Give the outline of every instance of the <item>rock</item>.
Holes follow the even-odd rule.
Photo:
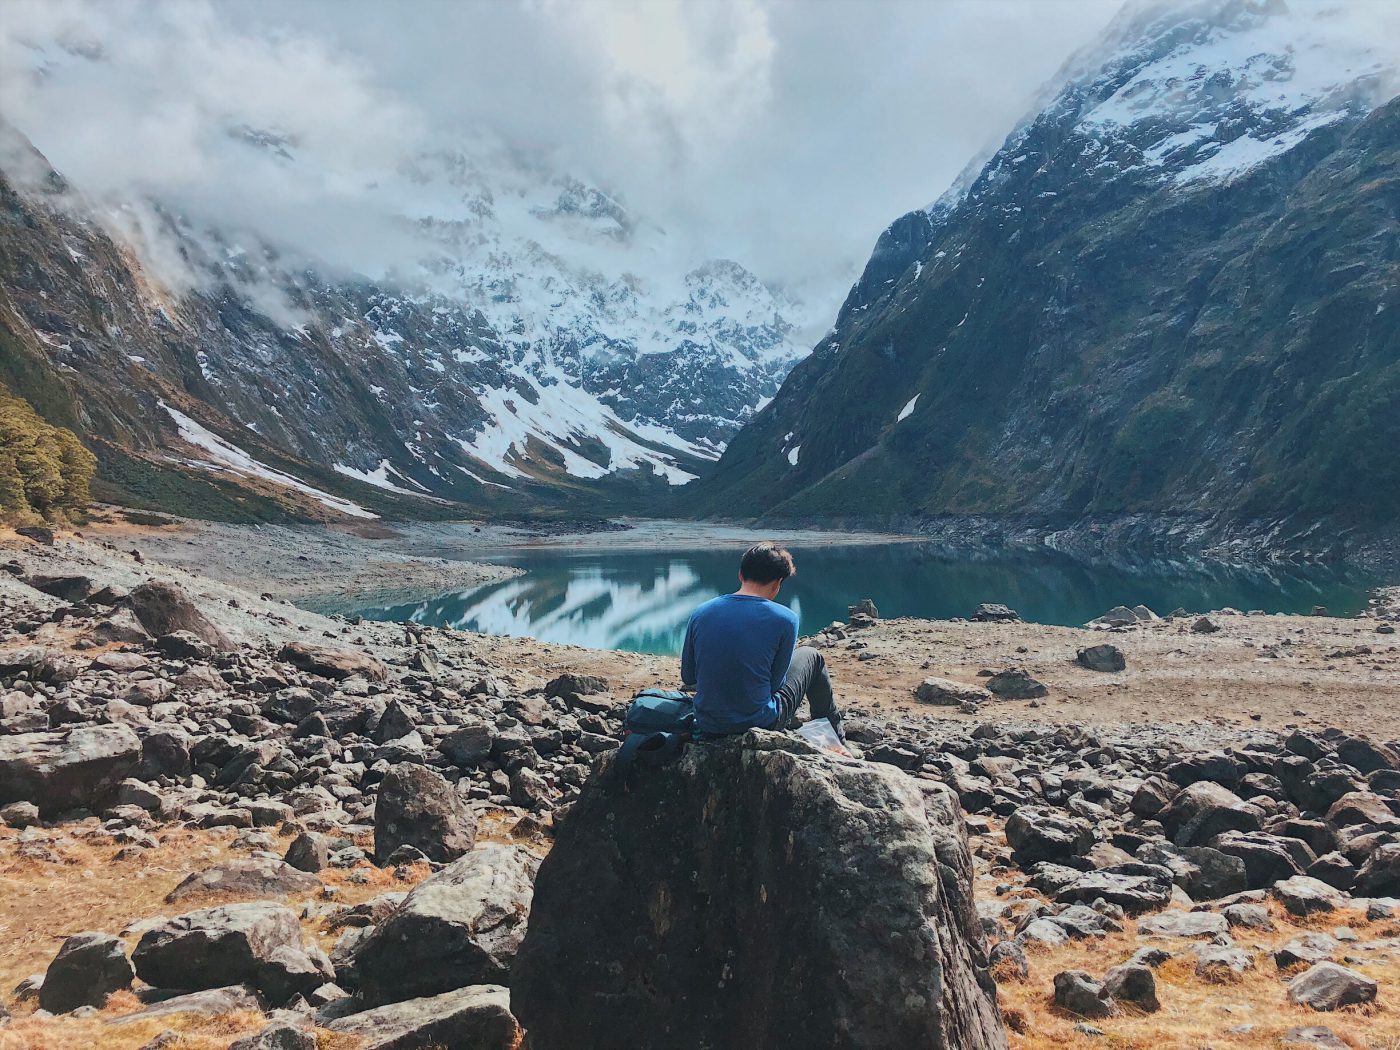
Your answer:
[[[492,727],[484,722],[470,722],[441,739],[438,744],[439,750],[458,767],[465,769],[474,769],[485,759],[490,756],[495,733]]]
[[[1019,808],[1012,814],[1005,827],[1006,838],[1015,855],[1018,864],[1024,868],[1041,861],[1059,862],[1082,854],[1092,846],[1094,839],[1092,829],[1087,821],[1052,809],[1028,806]]]
[[[1381,829],[1400,830],[1400,819],[1387,805],[1385,799],[1371,791],[1353,791],[1341,796],[1326,812],[1326,821],[1341,827],[1350,827],[1358,825],[1371,825]]]
[[[259,898],[278,897],[315,891],[321,887],[320,879],[272,857],[254,857],[223,862],[185,877],[165,898],[168,903],[209,895],[234,895]]]
[[[1276,966],[1282,971],[1299,965],[1310,965],[1330,959],[1340,946],[1333,937],[1320,933],[1305,933],[1293,938],[1286,944],[1274,951],[1273,955]]]
[[[362,652],[352,650],[317,646],[294,641],[284,646],[279,654],[279,658],[305,672],[340,681],[360,676],[372,682],[383,682],[387,680],[388,671],[384,664]]]
[[[1124,964],[1110,969],[1105,975],[1102,988],[1104,994],[1114,1001],[1121,1003],[1126,1002],[1145,1012],[1155,1012],[1162,1008],[1156,993],[1155,976],[1149,966]]]
[[[396,911],[368,937],[354,957],[362,998],[372,1004],[429,996],[475,984],[506,983],[526,928],[538,859],[522,847],[491,844],[474,850],[414,888]]]
[[[1133,609],[1120,605],[1113,608],[1101,616],[1090,622],[1089,626],[1121,627],[1134,626],[1139,620],[1138,616]]]
[[[175,631],[159,636],[154,643],[156,649],[170,659],[186,661],[204,661],[213,657],[214,647],[190,631]]]
[[[987,679],[987,689],[995,695],[1004,699],[1033,699],[1048,695],[1048,689],[1040,682],[1033,678],[1024,669],[1014,668],[996,673]]]
[[[1338,760],[1366,774],[1385,769],[1395,770],[1400,769],[1400,754],[1392,747],[1377,743],[1362,737],[1348,736],[1337,745],[1336,754]]]
[[[262,1012],[263,1005],[252,991],[240,984],[224,987],[197,991],[164,999],[145,1009],[113,1018],[109,1023],[115,1026],[141,1023],[154,1019],[182,1015],[216,1016],[245,1011]]]
[[[28,675],[31,682],[67,682],[76,677],[76,669],[62,652],[39,645],[29,645],[21,649],[12,649],[7,652],[0,652],[0,678],[9,678],[20,674]]]
[[[1320,1011],[1331,1011],[1345,1006],[1365,1004],[1376,1000],[1378,988],[1376,982],[1355,971],[1331,962],[1318,962],[1288,983],[1288,997],[1290,1001]]]
[[[228,1050],[316,1050],[317,1044],[315,1034],[312,1030],[287,1022],[275,1022],[255,1034],[235,1041],[229,1045]]]
[[[1139,871],[1151,867],[1143,864],[1122,865],[1123,871],[1104,870],[1087,873],[1054,895],[1056,902],[1089,904],[1101,899],[1123,909],[1128,915],[1137,915],[1165,907],[1171,901],[1173,884],[1168,870],[1160,868],[1157,872]]]
[[[1274,930],[1275,926],[1267,909],[1261,905],[1248,903],[1237,903],[1225,907],[1222,913],[1231,928],[1241,928],[1261,932],[1268,932]]]
[[[1228,923],[1222,915],[1208,912],[1167,911],[1143,920],[1138,924],[1139,935],[1175,938],[1209,938],[1228,933]]]
[[[1002,977],[1014,976],[1023,979],[1029,975],[1029,964],[1025,952],[1016,940],[1002,940],[993,947],[989,954],[989,961],[992,971]]]
[[[1400,842],[1380,844],[1371,854],[1358,871],[1353,889],[1356,894],[1374,897],[1400,897]]]
[[[1288,1047],[1300,1046],[1315,1048],[1315,1050],[1352,1050],[1351,1044],[1345,1043],[1330,1029],[1320,1026],[1288,1028],[1279,1038],[1279,1046]]]
[[[1118,1007],[1108,995],[1104,986],[1095,981],[1085,971],[1072,970],[1058,972],[1054,977],[1054,989],[1053,1002],[1055,1006],[1077,1016],[1094,1019],[1114,1017],[1120,1013]]]
[[[1229,983],[1241,977],[1247,972],[1255,968],[1253,957],[1244,949],[1231,945],[1210,945],[1196,945],[1192,950],[1196,958],[1195,974],[1200,978],[1218,983]]]
[[[108,994],[131,986],[134,974],[121,939],[104,933],[88,932],[72,935],[66,939],[45,974],[39,993],[39,1006],[53,1014],[67,1013],[81,1006],[102,1007]]]
[[[122,724],[74,727],[70,730],[0,736],[0,805],[22,800],[36,803],[44,817],[80,808],[96,811],[108,806],[122,780],[138,772],[142,745],[135,732]]]
[[[85,601],[94,592],[95,588],[92,579],[84,575],[67,574],[63,575],[35,575],[24,577],[22,582],[34,589],[69,603],[79,603]]]
[[[1210,844],[1221,852],[1240,858],[1245,865],[1247,886],[1251,889],[1266,889],[1280,881],[1300,874],[1315,858],[1305,843],[1300,840],[1258,832],[1246,833],[1232,831],[1216,836]]]
[[[446,862],[454,860],[471,850],[475,842],[477,826],[476,816],[443,777],[424,766],[405,763],[392,768],[379,785],[375,806],[375,857],[382,864],[399,846],[410,845],[434,861]]]
[[[931,676],[924,679],[915,690],[915,697],[921,702],[939,706],[959,706],[964,703],[980,703],[992,700],[992,694],[987,690],[979,686],[963,684],[949,679]]]
[[[15,802],[0,807],[0,822],[7,826],[18,830],[39,825],[42,819],[38,807],[32,802]]]
[[[1076,660],[1079,665],[1088,669],[1099,672],[1117,672],[1125,669],[1126,663],[1123,653],[1117,646],[1109,644],[1101,644],[1078,650]]]
[[[55,546],[55,534],[53,530],[46,526],[27,525],[14,528],[15,533],[38,544],[46,546]]]
[[[971,617],[974,622],[1020,622],[1021,618],[1016,611],[1003,604],[989,603],[978,604]]]
[[[325,836],[314,832],[303,832],[297,836],[289,846],[284,858],[285,862],[292,867],[304,872],[314,873],[323,870],[329,863],[329,843]]]
[[[1202,616],[1193,623],[1191,629],[1192,633],[1199,634],[1212,634],[1218,632],[1220,629],[1218,625],[1208,617]]]
[[[246,983],[266,995],[276,1006],[288,1002],[294,995],[308,993],[336,976],[327,958],[316,947],[304,945],[296,914],[286,907],[265,903],[245,903],[192,912],[161,922],[143,934],[131,958],[138,976],[154,987],[201,990]]]
[[[560,697],[573,705],[579,697],[607,693],[609,689],[608,681],[598,676],[570,673],[566,673],[555,678],[548,682],[545,688],[545,696],[550,697]]]
[[[530,924],[512,973],[512,1005],[536,1050],[577,1047],[580,1033],[608,1033],[610,1045],[639,1047],[702,1046],[753,1050],[832,1045],[833,1033],[851,1050],[920,1047],[930,1050],[1003,1050],[1007,1047],[972,899],[970,854],[956,802],[941,788],[925,803],[915,782],[890,766],[829,757],[797,738],[753,729],[741,738],[693,746],[677,761],[621,783],[605,753],[561,825],[538,874]]]
[[[120,644],[134,644],[145,645],[151,641],[151,637],[129,609],[115,609],[87,633],[86,637],[97,645]]]
[[[536,810],[548,804],[552,793],[548,783],[541,775],[527,766],[522,766],[510,775],[509,795],[513,804],[527,810]]]
[[[140,585],[130,592],[124,602],[145,630],[156,637],[182,631],[190,633],[206,644],[222,651],[230,650],[233,646],[223,633],[200,611],[183,590],[168,582],[152,581]]]
[[[466,1048],[472,1050],[517,1050],[523,1033],[510,1010],[510,995],[504,987],[493,984],[462,988],[432,997],[414,999],[361,1012],[327,1022],[324,1026],[333,1032],[355,1036],[362,1040],[361,1050],[421,1050],[428,1047]]]
[[[1157,816],[1171,838],[1179,846],[1201,846],[1209,844],[1214,837],[1226,831],[1256,831],[1262,824],[1262,814],[1257,807],[1249,805],[1225,787],[1208,781],[1199,781],[1183,788]]]
[[[1273,896],[1280,901],[1291,914],[1300,916],[1334,910],[1345,905],[1349,899],[1346,894],[1314,878],[1304,875],[1298,875],[1277,883],[1272,889]]]

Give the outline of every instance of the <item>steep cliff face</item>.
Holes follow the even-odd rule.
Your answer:
[[[1213,0],[1187,8],[1132,6],[1100,46],[1078,59],[1049,103],[1014,131],[992,159],[932,207],[900,218],[884,234],[829,337],[792,372],[775,400],[730,444],[714,474],[687,490],[706,513],[764,512],[780,517],[925,519],[950,514],[1016,517],[1061,523],[1098,515],[1157,514],[1302,524],[1319,520],[1369,527],[1400,516],[1400,118],[1391,45],[1338,38],[1321,7]]]
[[[5,128],[0,193],[5,219],[0,228],[0,378],[98,443],[107,495],[215,517],[282,515],[253,505],[268,495],[294,515],[436,514],[498,511],[640,507],[701,471],[800,355],[787,304],[736,262],[712,261],[678,274],[655,263],[665,252],[665,234],[642,223],[599,189],[491,154],[481,161],[459,153],[424,157],[378,202],[392,219],[391,256],[409,260],[375,279],[291,255],[252,235],[210,227],[152,201],[93,202],[69,185],[11,128]],[[245,132],[238,141],[295,163],[294,146]]]

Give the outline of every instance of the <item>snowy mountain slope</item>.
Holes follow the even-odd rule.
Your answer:
[[[1343,5],[1209,0],[1188,4],[1132,3],[1096,46],[1082,54],[999,150],[930,206],[900,218],[883,234],[830,335],[791,374],[773,402],[730,444],[715,472],[692,487],[698,505],[717,513],[741,504],[789,517],[926,519],[947,514],[1028,517],[1059,525],[1092,516],[1136,513],[1372,523],[1400,514],[1400,483],[1394,455],[1400,412],[1400,112],[1396,74],[1400,36],[1357,34]]]
[[[802,311],[733,261],[696,259],[612,195],[484,135],[389,167],[336,168],[320,153],[272,130],[232,124],[221,156],[251,173],[296,168],[298,185],[315,189],[299,216],[296,201],[243,201],[213,212],[193,193],[94,199],[53,172],[16,129],[8,129],[0,170],[25,221],[14,235],[7,285],[22,327],[51,365],[99,385],[116,373],[131,377],[134,395],[150,394],[139,411],[174,393],[206,405],[225,439],[246,430],[289,456],[387,493],[473,502],[518,496],[525,505],[553,486],[573,492],[665,489],[694,478],[805,352],[795,319]],[[298,225],[321,223],[320,197],[333,197],[365,218],[354,237],[347,233],[330,260],[301,248]],[[124,419],[103,421],[95,429],[139,436],[143,450],[180,440],[163,411],[143,423],[129,405]],[[100,56],[51,49],[34,54],[34,75],[51,78]],[[92,326],[93,303],[127,323]],[[40,279],[66,266],[80,268],[69,280]],[[70,352],[77,334],[85,352]]]

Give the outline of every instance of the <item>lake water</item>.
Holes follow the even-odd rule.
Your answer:
[[[1194,612],[1229,607],[1304,614],[1321,604],[1335,615],[1351,615],[1364,608],[1369,588],[1381,582],[1326,568],[1194,567],[1160,564],[1132,571],[1085,564],[1055,555],[972,561],[953,559],[907,543],[856,547],[792,546],[799,573],[784,586],[780,600],[798,612],[804,634],[846,617],[848,605],[870,596],[884,616],[947,618],[969,615],[982,601],[1006,603],[1030,621],[1078,626],[1119,604],[1144,604],[1163,615],[1179,607]],[[373,619],[415,622],[491,634],[533,636],[547,641],[670,655],[679,651],[687,618],[696,605],[712,596],[735,589],[738,551],[711,547],[699,549],[580,551],[533,548],[477,559],[525,567],[525,575],[455,594],[393,606],[344,610]]]

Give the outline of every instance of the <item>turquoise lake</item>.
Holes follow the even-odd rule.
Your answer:
[[[1144,604],[1162,615],[1179,608],[1196,613],[1225,607],[1302,614],[1322,605],[1335,615],[1351,615],[1364,608],[1369,589],[1383,582],[1342,570],[1323,567],[1202,566],[1163,562],[1127,569],[1085,564],[1052,554],[988,560],[957,559],[910,544],[804,547],[792,544],[799,574],[785,586],[779,599],[799,613],[803,633],[812,633],[834,620],[845,620],[848,605],[869,596],[885,617],[965,618],[980,602],[1006,603],[1030,621],[1077,626],[1120,604]],[[414,622],[491,634],[533,636],[546,641],[650,653],[677,654],[690,611],[707,598],[734,589],[739,550],[710,547],[695,549],[577,551],[555,548],[520,549],[472,559],[520,566],[526,575],[457,593],[388,606],[339,609],[373,619]]]

